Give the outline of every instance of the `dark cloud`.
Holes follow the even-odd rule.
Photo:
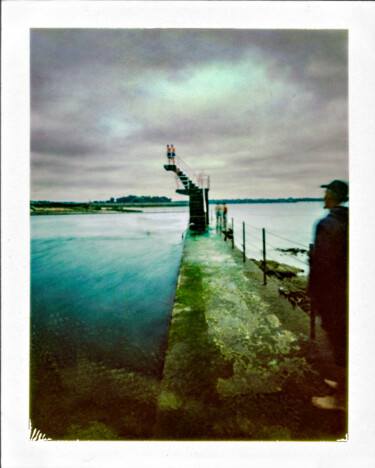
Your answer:
[[[41,154],[55,154],[64,157],[69,156],[73,157],[91,155],[96,150],[95,144],[84,140],[84,138],[77,135],[68,135],[62,131],[62,128],[52,132],[40,130],[33,131],[31,137],[31,151]]]
[[[198,171],[202,167],[211,174],[213,197],[247,197],[249,184],[258,191],[251,196],[267,196],[267,191],[281,196],[313,194],[317,180],[347,175],[348,142],[347,75],[347,31],[333,30],[175,30],[33,29],[31,33],[31,128],[32,198],[72,199],[73,195],[81,200],[124,195],[131,189],[134,194],[164,195],[176,198],[174,180],[163,169],[165,144],[174,143],[180,156]],[[248,182],[256,177],[256,183],[237,182],[245,178]]]

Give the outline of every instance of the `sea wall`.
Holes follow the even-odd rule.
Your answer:
[[[211,229],[207,234],[198,236],[187,234],[180,270],[159,397],[154,435],[155,439],[184,440],[334,440],[344,435],[346,422],[341,418],[326,417],[323,423],[318,410],[311,405],[311,396],[325,391],[322,375],[332,364],[332,358],[324,332],[318,325],[316,341],[310,341],[310,317],[298,307],[294,307],[279,293],[280,281],[275,278],[270,279],[267,286],[263,286],[263,274],[252,261],[242,262],[242,254]]]

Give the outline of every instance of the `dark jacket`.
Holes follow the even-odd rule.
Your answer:
[[[316,228],[314,247],[310,261],[309,292],[314,306],[317,313],[322,316],[324,328],[328,329],[336,326],[338,322],[345,319],[347,310],[348,268],[348,208],[339,206],[331,210],[328,216],[319,221]]]

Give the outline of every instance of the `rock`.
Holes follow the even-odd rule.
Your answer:
[[[294,307],[299,306],[303,310],[308,313],[310,312],[310,299],[307,292],[307,287],[308,281],[307,277],[292,277],[284,280],[279,288],[279,294],[287,299]]]
[[[297,274],[303,272],[303,270],[292,266],[278,263],[278,262],[270,260],[266,262],[266,274],[269,276],[274,276],[279,279],[282,280],[286,278],[291,278],[297,276]],[[264,272],[264,268],[263,261],[259,260],[254,260],[255,264]]]

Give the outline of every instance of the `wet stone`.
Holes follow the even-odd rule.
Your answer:
[[[309,317],[299,307],[294,308],[280,296],[276,277],[264,288],[262,273],[254,263],[243,264],[241,255],[212,230],[205,235],[186,238],[173,311],[154,434],[156,439],[187,440],[218,440],[222,438],[239,440],[335,440],[337,435],[328,424],[323,429],[321,420],[309,403],[322,378],[319,369],[310,358],[312,348],[318,356],[318,345],[309,343]],[[299,404],[295,407],[297,393]],[[280,409],[280,398],[284,405]]]

